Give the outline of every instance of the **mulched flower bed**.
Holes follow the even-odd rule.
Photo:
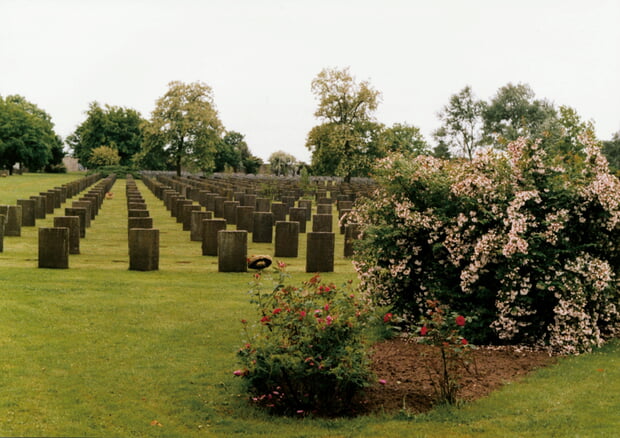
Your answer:
[[[378,379],[386,382],[378,383],[367,389],[357,407],[367,412],[397,412],[403,408],[412,413],[421,413],[432,409],[436,397],[431,376],[432,371],[428,368],[438,363],[439,355],[436,347],[409,342],[402,338],[398,338],[379,342],[372,349],[372,368]],[[462,386],[458,394],[459,399],[468,401],[483,397],[508,382],[515,381],[534,370],[555,363],[557,359],[544,351],[508,346],[503,347],[480,347],[473,351],[471,363],[463,375]]]

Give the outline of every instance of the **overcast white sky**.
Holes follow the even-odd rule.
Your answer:
[[[387,125],[406,122],[420,128],[428,141],[439,124],[436,114],[463,86],[471,85],[478,98],[489,99],[506,83],[529,83],[538,97],[575,108],[584,120],[594,120],[599,139],[608,139],[620,129],[620,0],[375,0],[236,0],[0,0],[0,95],[20,94],[52,115],[58,133],[65,138],[84,120],[89,101],[134,108],[148,119],[157,98],[164,94],[170,81],[203,81],[213,88],[216,105],[225,128],[243,133],[253,153],[266,160],[271,153],[281,149],[309,163],[311,155],[304,145],[308,131],[319,122],[313,116],[317,103],[309,88],[312,80],[324,67],[349,68],[358,81],[368,80],[383,96],[376,118]]]

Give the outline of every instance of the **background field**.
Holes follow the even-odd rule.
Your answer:
[[[243,343],[240,319],[253,319],[254,313],[247,292],[252,273],[232,274],[217,273],[217,258],[201,256],[200,242],[193,242],[145,186],[138,183],[161,237],[160,270],[156,272],[128,272],[127,237],[124,180],[118,180],[113,188],[114,198],[106,202],[81,243],[81,254],[70,258],[69,270],[38,270],[36,228],[51,225],[53,215],[36,223],[38,227],[22,228],[22,237],[5,237],[4,252],[0,254],[0,436],[285,436],[289,437],[402,436],[617,436],[620,419],[620,344],[612,343],[596,353],[560,360],[559,365],[541,371],[521,382],[508,385],[488,398],[459,408],[441,408],[422,416],[410,416],[405,409],[400,414],[380,414],[352,419],[302,419],[269,417],[247,406],[232,372],[236,367],[235,352]],[[0,179],[0,204],[5,204],[37,193],[81,175],[24,175]],[[324,275],[325,280],[342,283],[355,277],[350,262],[342,258],[341,238],[338,239],[336,272]],[[310,276],[304,273],[305,262],[302,258],[286,260],[296,283]],[[249,253],[274,253],[271,244],[250,245]]]

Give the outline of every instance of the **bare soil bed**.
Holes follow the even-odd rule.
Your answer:
[[[432,409],[436,401],[432,367],[439,365],[439,349],[398,338],[380,342],[372,348],[372,367],[378,379],[386,381],[367,389],[360,403],[362,410],[369,412],[397,412],[403,408],[412,413],[421,413]],[[458,396],[460,400],[470,401],[487,395],[492,391],[509,382],[515,381],[536,369],[555,363],[557,359],[546,352],[510,346],[503,347],[479,347],[472,352],[471,363],[464,372]]]

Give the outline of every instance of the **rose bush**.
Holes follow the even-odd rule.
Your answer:
[[[410,158],[394,154],[381,162],[376,175],[379,186],[374,196],[359,203],[349,221],[361,223],[362,231],[354,262],[363,289],[371,293],[378,304],[393,306],[413,323],[423,316],[426,300],[439,300],[460,314],[477,316],[465,329],[466,338],[478,343],[523,343],[549,346],[558,352],[573,353],[587,351],[620,332],[620,303],[617,286],[617,273],[620,266],[620,181],[609,172],[606,160],[592,135],[587,132],[579,138],[582,155],[560,158],[547,155],[540,142],[521,138],[509,144],[505,151],[485,151],[470,161],[447,161],[425,156]]]
[[[238,354],[242,367],[233,373],[242,378],[251,401],[275,413],[298,415],[312,413],[322,415],[336,415],[342,413],[349,413],[351,400],[358,391],[367,386],[372,379],[369,357],[364,339],[364,330],[371,313],[368,306],[368,301],[352,290],[350,284],[343,287],[323,283],[319,275],[315,275],[299,287],[284,284],[283,267],[280,263],[277,269],[280,279],[273,291],[265,291],[262,285],[264,273],[257,273],[251,294],[258,307],[258,323],[252,325],[243,320],[243,325],[247,339]]]
[[[420,321],[420,326],[417,332],[419,342],[437,347],[440,358],[436,367],[430,370],[436,392],[437,400],[441,403],[453,404],[457,402],[457,394],[461,385],[460,381],[462,374],[468,370],[469,363],[469,353],[474,347],[462,334],[465,325],[472,320],[449,310],[448,306],[443,306],[437,301],[428,299],[426,312]]]

